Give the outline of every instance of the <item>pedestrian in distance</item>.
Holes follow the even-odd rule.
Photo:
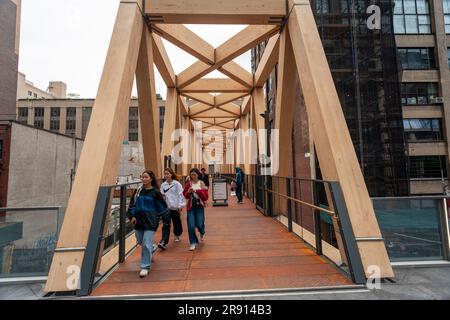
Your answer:
[[[170,219],[168,207],[160,191],[157,179],[155,175],[152,171],[145,171],[141,176],[142,186],[135,191],[130,201],[129,208],[127,212],[127,217],[131,222],[135,230],[135,235],[138,243],[141,247],[141,261],[140,266],[141,270],[139,275],[142,279],[147,276],[151,268],[153,254],[157,247],[153,243],[155,234],[159,226],[160,220],[167,221],[167,216]]]
[[[207,173],[205,168],[203,168],[201,169],[202,175],[201,179],[205,184],[205,185],[209,190],[210,184],[209,174]]]
[[[180,237],[183,233],[183,229],[181,219],[181,214],[184,207],[186,207],[186,200],[183,195],[183,187],[177,179],[175,172],[170,168],[166,168],[164,172],[164,176],[165,180],[161,186],[161,192],[165,199],[167,203],[169,210],[171,221],[174,228],[173,233],[174,231],[175,242],[180,242]],[[170,224],[163,226],[163,239],[158,246],[161,250],[166,250],[168,243],[169,243],[171,226]]]
[[[236,177],[235,181],[236,195],[238,199],[238,204],[243,204],[243,190],[244,178],[244,174],[241,169],[242,168],[237,167],[236,170]]]
[[[205,228],[205,207],[209,197],[208,190],[204,182],[201,179],[201,173],[196,167],[190,171],[190,180],[186,184],[183,193],[184,196],[187,200],[187,221],[190,245],[190,251],[195,251],[199,243],[196,231],[197,229],[200,233],[202,242],[204,242],[206,233]]]

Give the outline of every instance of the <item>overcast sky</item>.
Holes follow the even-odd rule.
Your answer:
[[[77,93],[83,98],[95,98],[111,36],[120,0],[22,0],[22,9],[21,40],[20,51],[19,70],[26,74],[28,80],[32,81],[38,87],[45,90],[48,86],[48,81],[62,81],[66,83],[68,93]],[[246,26],[214,26],[188,25],[187,27],[198,34],[216,48]],[[169,43],[164,41],[176,73],[179,73],[197,60],[193,57]],[[234,60],[247,70],[251,69],[250,53],[249,52]],[[157,92],[166,97],[166,88],[158,72],[156,78]],[[206,77],[223,77],[220,73],[216,72]],[[135,88],[132,95],[137,95]]]

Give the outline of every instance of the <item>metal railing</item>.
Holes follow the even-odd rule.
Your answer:
[[[342,242],[343,250],[345,250],[346,264],[339,264],[342,270],[348,273],[355,283],[362,284],[366,282],[365,274],[349,218],[346,206],[339,183],[333,182],[307,179],[265,176],[245,175],[244,193],[255,203],[257,209],[267,216],[277,219],[287,226],[289,232],[295,232],[298,236],[315,249],[317,255],[325,255],[323,248],[323,242],[329,242],[329,247],[333,247],[337,250],[335,241],[329,241],[334,238],[334,232],[328,232],[324,238],[323,215],[335,221],[333,226],[338,227]],[[333,206],[329,206],[325,192],[326,188],[330,194],[333,201]],[[235,175],[221,175],[229,180],[233,179]],[[306,223],[308,214],[311,223]]]
[[[17,207],[13,208],[0,208],[0,279],[7,281],[10,279],[16,280],[25,278],[29,279],[46,277],[48,273],[54,253],[64,217],[64,208],[60,207],[34,207],[22,208]]]
[[[137,246],[135,245],[127,249],[127,238],[131,236],[134,232],[133,227],[126,217],[128,200],[132,195],[134,191],[141,184],[137,182],[106,187],[100,187],[95,208],[88,241],[85,252],[80,277],[80,289],[76,291],[76,296],[86,296],[90,295],[95,287],[99,285],[106,276],[120,264],[125,262],[127,255],[131,254]],[[118,251],[117,259],[113,259],[113,263],[104,268],[100,274],[102,258],[111,253],[115,253],[116,248]],[[116,207],[111,211],[112,205]]]

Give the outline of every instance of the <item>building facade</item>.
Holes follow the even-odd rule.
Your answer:
[[[0,121],[7,120],[14,120],[15,118],[17,85],[18,63],[19,54],[20,34],[21,0],[2,0],[0,3],[0,70]]]
[[[24,124],[70,136],[73,136],[77,138],[84,139],[86,135],[95,99],[19,99],[17,114],[17,121]],[[138,99],[131,99],[131,103],[129,109],[128,134],[125,142],[135,142],[142,141],[140,137],[138,103]],[[162,134],[165,110],[165,101],[158,97],[158,104],[160,119],[160,135],[162,141]]]
[[[430,194],[442,194],[448,188],[449,150],[447,139],[450,133],[450,76],[450,0],[382,0],[378,1],[352,0],[312,0],[312,4],[318,27],[356,152],[371,196],[376,197]],[[314,157],[314,148],[308,133],[308,123],[300,91],[297,97],[297,107],[294,116],[294,176],[306,178],[320,176],[312,158],[308,165],[305,155]],[[277,70],[275,69],[266,85],[267,108],[272,122],[275,107]],[[264,50],[265,43],[252,51],[253,68],[255,71]],[[379,27],[375,27],[368,22],[374,17],[379,20]],[[380,15],[376,17],[378,7]]]
[[[68,86],[63,82],[59,81],[55,81],[49,82],[48,88],[45,91],[35,86],[34,83],[26,79],[26,75],[18,71],[17,95],[17,99],[66,99],[67,95],[66,91]]]

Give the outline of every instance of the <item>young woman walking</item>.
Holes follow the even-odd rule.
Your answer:
[[[196,229],[198,229],[201,235],[201,240],[205,241],[205,205],[208,200],[208,189],[203,181],[199,180],[201,174],[198,169],[195,168],[190,171],[190,180],[187,182],[183,192],[184,197],[187,199],[187,220],[190,244],[190,250],[194,251],[199,243],[196,233]]]
[[[138,243],[142,248],[141,253],[141,270],[139,276],[142,278],[147,276],[151,267],[153,250],[153,242],[155,233],[159,226],[159,222],[161,218],[166,219],[169,214],[168,207],[162,195],[159,190],[159,186],[155,174],[150,171],[145,171],[141,176],[142,186],[137,189],[131,199],[127,213],[128,218],[134,226],[136,238]]]
[[[165,198],[170,212],[170,217],[173,224],[174,230],[175,242],[180,242],[180,237],[183,233],[183,229],[180,216],[183,208],[186,206],[186,201],[183,195],[183,188],[180,182],[177,181],[175,172],[171,168],[167,168],[164,172],[165,182],[161,186],[161,192]],[[157,246],[164,251],[169,243],[171,226],[169,223],[168,225],[164,224],[162,232],[163,234],[163,241]]]

